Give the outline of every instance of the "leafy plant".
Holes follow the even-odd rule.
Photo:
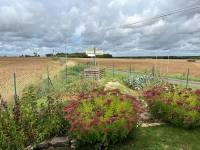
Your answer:
[[[147,83],[149,79],[149,76],[140,76],[136,75],[138,76],[130,76],[128,79],[124,80],[124,83],[130,87],[130,88],[138,90],[136,89],[142,89],[144,87],[145,83]]]
[[[139,75],[135,75],[137,76],[131,76],[127,79],[123,79],[122,82],[127,86],[135,90],[142,90],[140,89],[144,90],[148,88],[156,87],[161,85],[165,84],[164,80],[162,78],[155,76]]]
[[[185,127],[188,128],[193,127],[200,126],[200,91],[199,89],[192,91],[192,89],[191,88],[185,89],[180,90],[175,86],[171,84],[170,86],[166,87],[156,87],[146,91],[143,95],[147,101],[149,110],[156,118],[162,118],[162,119],[171,123],[177,126]]]
[[[133,134],[135,130],[140,126],[141,120],[140,113],[143,111],[140,109],[141,103],[138,99],[130,95],[126,94],[122,94],[119,89],[103,91],[103,92],[97,89],[93,89],[90,93],[80,94],[77,100],[71,100],[65,107],[65,119],[70,123],[71,127],[69,134],[69,139],[75,139],[82,144],[86,143],[95,144],[103,146],[107,146],[110,144],[115,144],[115,143],[125,139],[129,136]]]
[[[0,97],[0,135],[0,147],[3,149],[22,149],[24,148],[24,144],[26,140],[23,130],[18,126],[20,123],[20,115],[21,117],[20,109],[20,105],[17,101],[14,106],[13,109],[10,107],[9,106],[6,101],[5,101]]]
[[[46,105],[42,104],[39,107],[36,100],[35,88],[32,84],[26,89],[25,89],[21,99],[19,98],[14,98],[16,99],[15,103],[13,107],[8,105],[1,97],[0,100],[0,147],[3,149],[24,149],[28,145],[43,141],[45,139],[58,134],[63,134],[68,132],[69,126],[68,122],[64,119],[63,114],[63,110],[64,104],[60,101],[56,101],[49,96],[46,101]]]

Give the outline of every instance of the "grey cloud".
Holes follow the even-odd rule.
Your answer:
[[[196,44],[200,44],[200,38],[193,38],[189,40],[189,43]]]
[[[179,32],[185,34],[189,34],[193,33],[200,32],[200,26],[199,22],[200,18],[200,14],[196,14],[198,15],[195,15],[192,19],[188,20],[182,24],[179,28]]]
[[[70,1],[61,0],[49,1],[29,0],[31,1],[21,0],[16,1],[12,0],[7,1],[0,1],[0,55],[7,54],[5,55],[22,54],[32,54],[32,50],[36,50],[42,55],[51,52],[53,49],[65,52],[65,36],[66,38],[67,52],[83,52],[88,48],[96,46],[102,49],[107,53],[111,53],[115,56],[126,55],[154,55],[159,52],[162,55],[167,54],[188,55],[190,54],[199,55],[198,47],[200,43],[200,24],[200,8],[161,18],[143,22],[132,25],[101,32],[86,36],[84,34],[101,30],[108,28],[117,27],[136,22],[162,14],[172,11],[190,6],[199,4],[199,0],[176,0],[178,1],[170,0],[166,1],[154,0],[151,1],[147,0],[142,1],[138,0],[133,1],[129,0],[120,0],[122,1],[112,0],[107,1],[99,0],[85,0],[84,3],[80,0]]]

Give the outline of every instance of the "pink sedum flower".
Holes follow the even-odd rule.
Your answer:
[[[103,113],[101,112],[97,112],[96,115],[98,117],[102,116]]]
[[[131,123],[135,123],[136,119],[133,117],[129,119],[130,124]]]
[[[109,130],[108,128],[104,128],[103,131],[104,132],[106,133],[110,131]]]

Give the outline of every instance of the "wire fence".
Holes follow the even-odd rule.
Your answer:
[[[75,90],[83,91],[85,87],[83,86],[87,84],[87,80],[77,82],[75,85],[72,81],[77,80],[83,77],[83,70],[90,67],[91,63],[87,63],[90,65],[82,65],[86,63],[80,63],[73,67],[66,66],[65,69],[59,72],[55,67],[46,68],[38,69],[20,69],[12,71],[6,72],[1,72],[0,77],[0,93],[2,98],[7,101],[11,101],[18,96],[20,97],[25,89],[31,84],[37,85],[37,98],[44,98],[46,94],[53,93],[60,93],[60,88],[64,89],[63,92],[67,92],[72,94],[74,88]],[[170,61],[158,61],[153,63],[149,63],[145,62],[141,63],[139,61],[133,62],[123,62],[118,60],[112,64],[108,61],[103,62],[99,61],[97,62],[98,66],[102,68],[106,68],[106,71],[112,73],[113,78],[117,74],[122,74],[128,76],[126,77],[137,75],[144,75],[161,77],[167,79],[169,82],[183,85],[186,87],[191,86],[200,87],[200,72],[198,69],[198,63],[177,63],[170,66]]]
[[[128,64],[126,62],[126,65],[122,63],[116,62],[118,63],[108,63],[104,64],[102,63],[103,66],[106,67],[106,71],[112,73],[112,75],[114,78],[116,74],[120,74],[128,76],[126,77],[140,75],[140,76],[144,75],[153,76],[159,77],[166,80],[167,82],[172,83],[183,85],[187,88],[189,86],[200,87],[200,70],[196,69],[195,66],[193,66],[191,67],[191,63],[190,65],[191,69],[186,67],[190,67],[186,65],[180,66],[182,65],[176,65],[170,66],[166,63],[158,63],[153,65],[151,64],[146,63],[145,65],[137,64],[136,63]]]
[[[89,65],[87,65],[77,64],[76,66],[70,67],[66,66],[65,69],[60,71],[60,72],[55,68],[34,69],[18,70],[1,73],[0,78],[0,93],[2,98],[7,101],[17,100],[17,96],[21,97],[25,89],[32,84],[36,87],[37,87],[36,94],[37,98],[43,98],[48,94],[55,93],[62,89],[63,88],[69,92],[70,90],[67,85],[71,83],[75,80],[81,79],[83,76],[83,71],[84,69],[89,67]]]

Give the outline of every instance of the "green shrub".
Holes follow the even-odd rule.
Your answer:
[[[141,118],[139,114],[143,111],[140,108],[141,102],[134,97],[127,94],[123,94],[117,89],[114,90],[100,91],[94,88],[90,93],[80,94],[77,100],[71,100],[65,107],[65,119],[70,123],[71,127],[69,134],[69,138],[78,140],[82,144],[87,143],[94,144],[98,144],[101,146],[106,146],[110,144],[115,144],[115,143],[127,138],[128,136],[133,134],[135,130],[139,127]]]
[[[193,127],[200,126],[200,90],[198,90],[198,89],[194,91],[193,92],[191,88],[181,90],[177,88],[172,85],[168,86],[170,87],[156,87],[146,91],[143,95],[147,101],[149,110],[152,114],[154,116],[157,118],[162,118],[162,119],[171,123],[177,126],[185,127],[188,128]]]
[[[13,107],[8,105],[3,99],[0,99],[0,147],[3,149],[8,149],[12,150],[19,149],[23,149],[27,146],[34,143],[41,142],[47,138],[49,138],[55,135],[67,133],[69,126],[68,122],[64,120],[63,114],[63,110],[64,104],[60,101],[56,101],[49,96],[46,101],[46,105],[41,104],[41,106],[37,105],[35,90],[35,87],[31,84],[24,92],[21,99],[18,98]]]

